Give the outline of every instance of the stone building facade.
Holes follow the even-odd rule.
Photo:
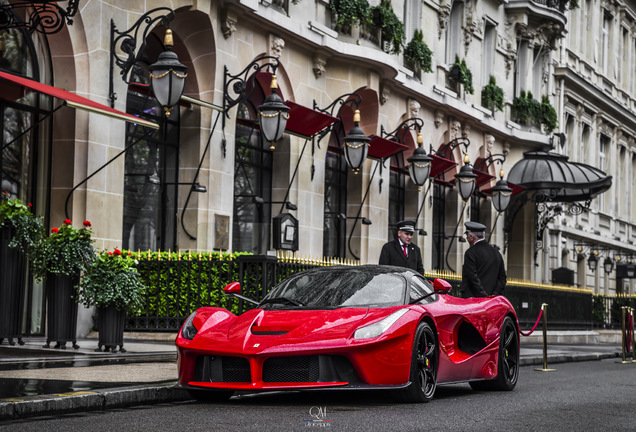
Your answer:
[[[216,249],[265,253],[272,250],[272,218],[284,211],[298,219],[298,253],[307,257],[335,256],[374,264],[396,221],[413,218],[421,230],[414,241],[422,248],[425,268],[459,271],[467,244],[460,241],[464,221],[477,220],[492,228],[491,242],[503,251],[509,276],[550,283],[553,268],[572,269],[577,283],[598,293],[635,292],[633,281],[587,268],[587,257],[596,250],[601,258],[636,255],[634,184],[636,115],[636,4],[628,1],[587,1],[570,11],[570,4],[523,0],[496,1],[391,0],[394,13],[404,24],[406,45],[417,29],[432,53],[430,73],[415,66],[382,37],[381,24],[338,25],[337,1],[311,0],[145,1],[80,1],[73,22],[52,35],[13,29],[2,30],[2,70],[61,88],[114,108],[159,123],[158,132],[98,113],[64,107],[47,117],[17,143],[3,148],[3,188],[31,202],[52,228],[68,216],[74,221],[91,220],[99,248],[209,250]],[[515,218],[498,217],[487,191],[497,181],[500,169],[507,175],[526,153],[552,146],[553,153],[569,156],[570,161],[594,166],[613,177],[612,187],[580,206],[564,205],[549,218],[537,212],[538,202],[517,203]],[[326,134],[309,137],[287,133],[272,151],[254,127],[254,109],[270,91],[268,69],[248,85],[256,87],[250,99],[219,114],[229,91],[224,82],[264,56],[278,58],[277,80],[282,98],[311,109],[334,106],[332,115],[341,119]],[[111,67],[111,37],[133,27],[140,17],[156,8],[173,9],[174,51],[189,69],[184,93],[188,98],[165,117],[147,89],[147,68],[161,51],[165,27],[159,22],[137,41],[136,51],[146,42],[144,54],[123,81],[118,66]],[[408,149],[384,159],[368,158],[358,175],[347,168],[342,155],[342,138],[351,126],[351,94],[360,96],[361,127],[366,135],[381,136],[413,118],[421,119],[424,148],[454,163],[419,191],[408,177],[406,160],[416,145],[416,130],[408,129],[401,140]],[[60,99],[27,92],[15,98],[3,97],[4,137],[18,133],[8,128],[11,116],[19,116],[18,127],[24,129],[62,104]],[[552,105],[557,120],[554,129],[519,118],[512,105],[522,93]],[[455,177],[466,156],[481,172],[479,191],[465,204],[458,195]],[[503,111],[483,102],[482,94],[492,75],[504,94]],[[472,73],[473,95],[450,77],[456,59],[463,60]],[[30,295],[34,309],[41,308],[41,287],[34,286]],[[193,181],[207,188],[207,193],[190,192]],[[536,237],[541,220],[546,224],[540,240]],[[285,201],[295,204],[296,210],[283,209]]]

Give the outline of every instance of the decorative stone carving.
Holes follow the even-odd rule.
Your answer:
[[[324,55],[320,54],[315,54],[313,57],[313,68],[312,68],[316,79],[317,79],[325,73],[326,69],[326,58]]]
[[[443,2],[437,12],[438,16],[438,39],[440,39],[444,31],[447,26],[451,10],[451,6],[444,1]]]
[[[510,151],[511,146],[510,142],[507,141],[503,143],[502,150],[503,155],[507,157]]]
[[[233,33],[237,30],[236,25],[238,21],[238,13],[233,9],[227,8],[222,11],[221,29],[225,39],[227,39],[232,36]]]
[[[385,82],[381,85],[380,96],[380,101],[381,105],[387,104],[390,98],[390,90]]]
[[[455,119],[451,121],[451,123],[449,133],[449,140],[451,140],[462,137],[460,136],[462,128],[461,123],[461,122]]]
[[[419,102],[414,99],[409,98],[408,103],[408,110],[409,118],[413,118],[418,117],[420,108],[421,106]]]
[[[466,123],[463,128],[462,131],[462,137],[468,140],[471,129],[471,125],[467,123]]]
[[[439,128],[440,126],[444,121],[444,113],[440,110],[436,110],[434,113],[434,124],[436,128]]]
[[[486,157],[492,154],[492,152],[494,145],[495,141],[495,137],[491,134],[487,133],[484,134],[485,153],[484,157]]]
[[[270,43],[269,45],[270,49],[270,53],[269,55],[273,57],[280,58],[282,54],[283,49],[285,45],[285,41],[281,38],[277,36],[273,35],[270,35]]]

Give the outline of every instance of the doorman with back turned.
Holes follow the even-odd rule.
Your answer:
[[[461,290],[464,297],[484,297],[492,295],[503,295],[507,279],[503,259],[499,251],[489,244],[485,239],[485,232],[486,228],[482,223],[472,222],[465,222],[466,230],[465,234],[467,240],[471,246],[464,254],[464,260],[462,272],[462,281]]]
[[[405,267],[409,268],[423,274],[424,271],[420,249],[417,245],[412,244],[412,240],[415,230],[415,221],[406,220],[397,223],[398,235],[396,239],[388,242],[382,248],[379,260],[379,265],[389,265]]]

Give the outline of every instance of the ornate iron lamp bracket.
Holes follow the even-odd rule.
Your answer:
[[[351,93],[347,94],[340,95],[336,100],[334,100],[331,104],[324,108],[319,108],[316,101],[314,99],[313,109],[329,115],[334,115],[335,107],[339,105],[338,112],[339,112],[341,107],[347,104],[355,109],[359,109],[359,106],[362,101],[362,97],[356,93]],[[338,122],[336,122],[319,133],[318,137],[315,142],[320,150],[320,146],[319,144],[322,139],[330,133]]]
[[[135,63],[140,60],[143,55],[145,50],[147,37],[156,24],[168,26],[175,16],[173,9],[165,7],[160,7],[151,10],[142,15],[127,31],[118,31],[114,22],[111,18],[110,39],[110,67],[109,96],[112,107],[117,97],[114,92],[113,77],[114,64],[121,69],[120,74],[125,83],[129,85],[129,73]],[[140,33],[141,33],[141,44],[136,53],[135,51]],[[123,53],[126,55],[118,54],[118,50]]]
[[[10,3],[0,5],[0,31],[15,28],[24,28],[30,31],[36,31],[43,34],[54,34],[62,30],[65,23],[71,26],[73,22],[72,18],[76,15],[80,0],[69,0],[66,8],[61,7],[56,0],[41,0],[37,1],[21,1]],[[26,16],[24,22],[15,12],[16,9],[31,9],[26,12]]]

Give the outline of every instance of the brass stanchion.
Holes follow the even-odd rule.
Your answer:
[[[542,313],[543,335],[543,369],[536,368],[535,371],[539,371],[546,372],[556,371],[556,369],[549,369],[547,366],[547,309],[548,303],[543,303],[541,307]]]
[[[631,315],[631,338],[632,358],[632,362],[636,362],[636,344],[634,338],[634,313],[635,309],[632,307],[631,309],[630,307]]]
[[[627,338],[626,336],[627,332],[626,325],[626,321],[627,309],[630,307],[624,306],[621,307],[622,313],[621,327],[622,331],[622,361],[616,361],[616,363],[620,363],[624,364],[628,363],[632,363],[632,361],[626,361],[626,348]]]

